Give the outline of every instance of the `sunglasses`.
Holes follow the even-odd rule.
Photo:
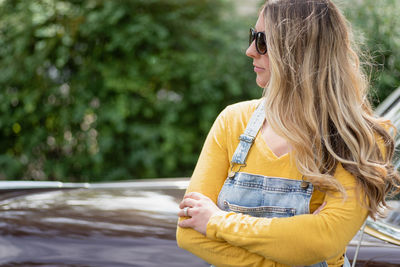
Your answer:
[[[256,32],[255,29],[251,28],[250,27],[249,36],[249,46],[251,45],[254,40],[255,40],[255,45],[256,49],[259,54],[263,55],[267,53],[267,49],[265,33],[261,32]]]

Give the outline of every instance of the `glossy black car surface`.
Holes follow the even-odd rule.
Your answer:
[[[58,183],[34,184],[38,189],[9,189],[19,187],[2,181],[3,198],[0,202],[0,266],[6,266],[189,266],[209,266],[200,259],[177,247],[175,237],[178,206],[188,183],[188,179],[162,179],[158,180],[117,183],[93,184],[64,184]],[[373,234],[381,238],[386,238],[389,242],[364,234],[356,266],[400,266],[400,206],[398,200],[391,203],[394,208],[386,219],[376,223],[369,221],[368,231],[374,230],[379,234]],[[348,247],[348,255],[351,260],[360,237],[356,236]],[[392,244],[399,241],[398,245]]]
[[[180,200],[187,184],[187,180],[162,180],[153,182],[112,183],[94,185],[82,184],[55,184],[47,183],[42,185],[38,182],[35,186],[44,189],[15,190],[3,189],[3,196],[9,195],[0,202],[0,266],[187,266],[188,262],[193,266],[208,266],[204,262],[191,254],[178,248],[175,240],[175,236],[178,208],[177,204]],[[0,187],[13,187],[4,182]],[[75,189],[68,189],[68,187],[83,187]]]

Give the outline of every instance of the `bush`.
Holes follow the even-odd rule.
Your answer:
[[[261,90],[256,86],[251,68],[251,62],[244,54],[247,44],[247,31],[249,23],[254,24],[256,16],[245,21],[236,14],[227,0],[117,0],[113,1],[95,0],[43,0],[39,1],[1,0],[0,8],[0,179],[40,179],[74,181],[114,180],[153,177],[190,176],[206,135],[217,114],[228,104],[261,96]],[[363,31],[365,42],[381,69],[373,71],[374,87],[381,100],[400,84],[400,18],[395,12],[398,8],[397,0],[380,1],[364,0],[351,3],[345,10],[359,37]]]
[[[372,95],[374,98],[374,104],[376,105],[385,98],[400,85],[400,18],[398,12],[400,9],[400,4],[398,0],[383,0],[378,2],[371,0],[363,0],[361,1],[348,1],[344,6],[346,15],[349,19],[354,27],[356,39],[363,45],[363,49],[369,51],[374,66],[371,73],[372,83]]]
[[[190,176],[207,132],[218,113],[228,104],[242,100],[261,96],[261,92],[255,84],[250,61],[244,54],[246,48],[248,24],[237,16],[227,2],[214,0],[117,0],[113,1],[93,0],[44,0],[40,1],[4,0],[0,3],[0,131],[0,175],[2,179],[41,179],[71,181],[88,181],[142,178],[147,177]]]

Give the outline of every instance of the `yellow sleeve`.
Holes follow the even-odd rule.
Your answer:
[[[220,189],[221,189],[228,173],[230,159],[228,157],[226,142],[229,131],[225,123],[227,114],[227,108],[217,118],[208,135],[186,192],[199,192],[207,196],[216,203]],[[178,226],[176,236],[178,246],[189,251],[209,263],[219,267],[239,267],[252,266],[257,267],[280,266],[284,266],[269,260],[253,252],[253,253],[243,248],[231,244],[223,240],[210,239],[196,231],[190,228],[182,228]]]
[[[336,256],[343,251],[345,247],[359,229],[366,218],[368,211],[361,205],[355,190],[356,182],[354,177],[339,164],[335,176],[346,190],[347,196],[346,200],[338,193],[327,194],[325,200],[327,204],[318,215],[307,214],[286,218],[258,218],[231,212],[221,215],[213,215],[208,222],[206,236],[210,239],[217,241],[225,241],[234,246],[240,247],[269,259],[288,265],[308,265],[323,261]]]

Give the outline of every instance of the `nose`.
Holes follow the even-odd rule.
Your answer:
[[[253,41],[248,48],[247,47],[246,54],[247,56],[252,58],[256,58],[258,54],[255,47],[255,41]]]

